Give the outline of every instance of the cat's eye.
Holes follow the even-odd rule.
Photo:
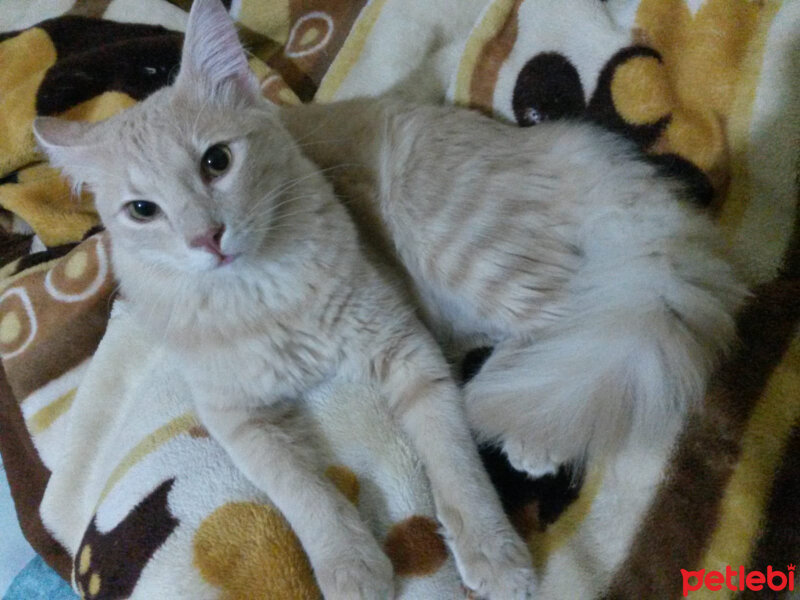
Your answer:
[[[231,152],[227,145],[219,143],[214,145],[207,149],[201,159],[201,170],[204,176],[210,179],[218,177],[225,173],[229,167],[231,162]]]
[[[159,207],[156,203],[144,200],[135,200],[127,203],[126,208],[130,217],[137,221],[143,222],[150,221],[157,217],[161,211]]]

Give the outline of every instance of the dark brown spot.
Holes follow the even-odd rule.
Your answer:
[[[168,504],[168,495],[174,483],[174,478],[165,481],[133,508],[118,525],[106,533],[99,532],[94,516],[84,535],[80,548],[90,547],[91,551],[81,566],[80,553],[74,567],[73,573],[75,581],[91,597],[100,600],[130,597],[143,570],[153,555],[179,524],[178,520],[171,514]]]
[[[169,83],[179,64],[183,35],[158,26],[126,24],[74,16],[68,16],[44,22],[40,25],[50,36],[57,51],[58,59],[55,65],[49,69],[37,92],[36,109],[38,115],[56,115],[107,91],[117,91],[128,95],[137,100],[142,100],[153,92]]]
[[[197,425],[192,427],[188,430],[188,434],[193,438],[206,438],[210,437],[209,433],[206,428],[201,425]]]
[[[28,255],[31,247],[32,235],[10,233],[5,231],[0,234],[0,268],[16,260]]]
[[[518,508],[514,513],[510,515],[510,521],[519,534],[524,539],[528,539],[531,534],[543,530],[544,526],[539,517],[540,509],[538,502],[535,500]]]
[[[448,555],[446,546],[438,531],[438,524],[430,517],[416,515],[394,525],[387,535],[384,548],[393,565],[397,575],[406,577],[430,575],[438,570],[446,560]]]
[[[566,57],[556,52],[544,52],[536,55],[525,64],[518,75],[513,94],[512,107],[519,126],[532,126],[542,121],[567,117],[578,117],[585,109],[585,101],[583,89],[578,71]]]

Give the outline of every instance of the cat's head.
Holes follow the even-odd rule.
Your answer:
[[[258,81],[250,70],[232,22],[219,0],[195,0],[190,14],[179,73],[173,85],[155,93],[141,103],[105,121],[92,124],[40,117],[33,123],[37,140],[54,165],[60,167],[77,185],[86,184],[94,194],[97,210],[111,235],[115,252],[146,267],[179,273],[218,272],[234,270],[264,250],[276,236],[287,234],[291,220],[281,217],[302,212],[297,204],[307,198],[304,177],[314,172],[278,120],[276,111],[262,98]]]

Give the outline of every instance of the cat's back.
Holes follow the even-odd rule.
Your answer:
[[[528,322],[535,328],[561,318],[568,288],[591,254],[593,260],[626,261],[648,251],[672,255],[681,247],[716,239],[710,220],[689,206],[682,185],[662,176],[630,142],[591,123],[576,121],[546,122],[531,128],[516,128],[467,109],[387,104],[387,132],[382,150],[379,209],[405,265],[442,306],[463,306],[468,298],[469,314],[479,321],[505,323]]]
[[[539,212],[554,203],[568,209],[572,203],[584,205],[597,202],[597,188],[615,187],[628,196],[644,186],[668,187],[642,154],[630,141],[595,124],[581,120],[548,121],[529,128],[521,128],[486,116],[476,111],[453,106],[431,106],[388,103],[385,110],[389,124],[382,151],[387,155],[381,166],[389,177],[383,177],[405,193],[411,191],[433,201],[448,191],[447,203],[458,203],[461,199],[479,195],[491,206],[513,205],[520,198]]]

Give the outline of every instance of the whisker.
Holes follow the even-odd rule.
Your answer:
[[[255,221],[269,221],[274,213],[280,209],[291,203],[299,201],[303,199],[316,197],[316,193],[309,193],[290,197],[283,200],[277,204],[268,206],[260,206],[263,210],[257,213],[253,210],[249,211],[245,218],[242,219],[239,223],[240,227],[244,226],[245,227]]]
[[[333,170],[352,166],[356,166],[356,163],[345,163],[322,169],[317,169],[312,172],[300,177],[293,178],[273,188],[258,200],[260,201],[255,203],[242,218],[242,222],[246,222],[252,217],[250,216],[265,203],[285,192],[295,187],[301,183],[318,174],[324,174]]]
[[[315,206],[283,214],[279,218],[260,227],[252,227],[241,231],[244,233],[253,233],[269,231],[296,226],[294,223],[284,223],[289,219],[304,214],[310,214],[316,212],[318,208]]]

